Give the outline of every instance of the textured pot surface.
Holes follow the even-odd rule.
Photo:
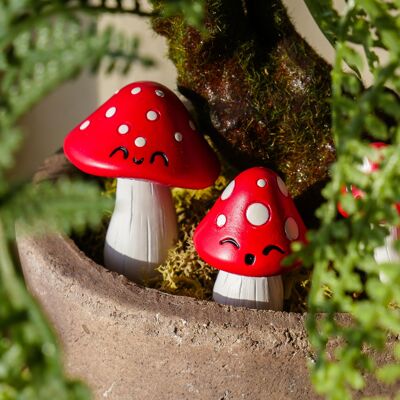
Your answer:
[[[71,240],[60,235],[39,238],[18,236],[18,248],[25,277],[31,291],[42,305],[61,340],[65,353],[66,367],[69,373],[86,381],[92,389],[96,399],[254,399],[315,399],[306,366],[311,357],[304,326],[304,316],[299,314],[252,310],[222,306],[215,303],[174,296],[133,284],[124,277],[108,271],[85,256]],[[39,178],[67,171],[64,158],[59,154],[46,161],[45,171],[39,172]],[[369,390],[376,394],[383,392],[377,383],[372,382]]]

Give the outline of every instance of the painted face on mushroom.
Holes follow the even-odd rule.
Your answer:
[[[197,228],[194,237],[195,245],[200,257],[218,269],[235,274],[256,277],[277,275],[286,272],[288,268],[282,266],[282,260],[290,254],[291,242],[296,241],[305,241],[305,235],[306,229],[282,179],[273,171],[260,167],[256,167],[245,171],[235,178],[225,189],[213,207]]]
[[[157,83],[144,81],[130,84],[120,90],[73,130],[66,139],[65,146],[67,156],[83,171],[94,175],[127,178],[143,179],[167,185],[188,187],[188,182],[194,182],[189,187],[205,187],[212,183],[202,171],[205,163],[217,164],[216,160],[210,158],[208,145],[197,131],[193,121],[184,106],[174,93],[164,86]],[[80,142],[77,146],[70,142]]]
[[[211,185],[219,175],[219,160],[202,135],[197,132],[190,115],[183,104],[173,92],[161,84],[153,82],[142,81],[129,84],[120,90],[68,134],[64,142],[64,152],[71,163],[84,172],[97,176],[117,178],[116,203],[107,232],[104,250],[104,263],[107,268],[123,274],[130,279],[140,283],[159,276],[155,268],[163,262],[177,237],[176,215],[170,190],[171,186],[194,189],[200,189]]]

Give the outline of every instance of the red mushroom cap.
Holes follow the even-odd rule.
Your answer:
[[[293,241],[305,242],[306,229],[293,201],[290,196],[284,183],[278,175],[269,169],[261,167],[256,167],[247,170],[238,175],[227,187],[197,228],[194,234],[194,244],[201,258],[217,269],[240,275],[255,277],[262,277],[278,275],[291,269],[281,265],[282,260],[291,252],[290,246]]]
[[[379,162],[371,162],[368,158],[364,158],[362,166],[360,168],[364,173],[369,174],[373,173],[379,169]],[[342,194],[351,193],[354,199],[360,199],[364,197],[365,193],[360,189],[353,185],[350,185],[350,189],[344,186],[341,189]],[[384,142],[374,142],[369,145],[379,151],[387,146]],[[343,208],[340,201],[337,206],[339,213],[346,218],[350,216]],[[400,204],[399,202],[395,204],[396,209],[400,214]]]
[[[76,167],[89,174],[107,177],[130,178],[148,180],[170,186],[189,188],[202,188],[211,185],[219,175],[219,163],[217,157],[203,137],[197,132],[190,115],[183,104],[173,92],[161,84],[143,81],[129,84],[115,94],[84,121],[70,132],[64,142],[64,151],[67,157]]]

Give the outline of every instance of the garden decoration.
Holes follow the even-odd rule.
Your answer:
[[[192,397],[201,391],[202,398],[256,397],[265,392],[272,398],[315,399],[303,368],[308,359],[315,391],[331,400],[365,396],[394,397],[399,387],[400,268],[383,262],[378,270],[371,249],[383,244],[385,232],[378,226],[384,221],[399,221],[394,205],[399,199],[400,84],[398,27],[400,18],[398,1],[362,0],[347,1],[339,12],[334,1],[304,0],[336,52],[332,70],[295,31],[281,1],[212,0],[174,1],[152,0],[153,9],[146,13],[138,2],[107,2],[27,0],[2,4],[1,61],[0,150],[0,235],[2,320],[1,345],[2,394],[7,397],[88,399],[81,389],[62,378],[60,358],[55,344],[31,299],[14,289],[21,281],[12,277],[12,230],[14,218],[30,221],[58,219],[58,226],[83,228],[85,222],[95,223],[91,211],[104,209],[104,198],[90,202],[86,183],[51,183],[35,188],[8,181],[8,172],[21,136],[16,124],[37,100],[68,77],[75,76],[86,62],[95,68],[104,51],[112,57],[111,66],[127,67],[138,58],[138,40],[123,42],[108,30],[101,34],[94,24],[80,21],[81,14],[89,19],[103,11],[151,16],[155,30],[167,38],[170,56],[178,70],[178,89],[192,101],[200,128],[212,138],[217,146],[241,171],[255,165],[267,166],[281,173],[303,216],[314,215],[318,205],[316,230],[307,234],[308,245],[296,256],[313,269],[305,315],[234,310],[209,302],[168,295],[135,285],[93,263],[67,236],[50,234],[47,238],[18,237],[21,263],[30,288],[45,309],[66,350],[70,375],[87,379],[97,398],[169,398]],[[358,161],[372,153],[364,137],[391,143],[384,151],[385,161],[375,173],[367,176],[358,170]],[[353,185],[366,192],[361,207],[346,207],[355,201],[341,193],[342,185]],[[342,200],[350,218],[337,218],[337,203]],[[367,90],[360,78],[365,70],[374,80]],[[65,173],[64,157],[57,155],[59,176]],[[46,162],[50,180],[55,178],[52,162]],[[391,278],[390,284],[379,279],[381,270]],[[123,157],[123,149],[113,157]]]
[[[283,288],[281,275],[295,267],[296,263],[288,267],[283,266],[282,260],[291,253],[291,242],[296,241],[305,242],[306,228],[282,179],[274,171],[261,167],[254,167],[239,174],[225,189],[215,204],[196,229],[194,236],[195,247],[201,258],[220,271],[214,286],[213,297],[218,303],[262,309],[283,310]]]
[[[169,186],[198,189],[211,185],[219,174],[219,161],[205,140],[197,131],[190,115],[183,104],[173,92],[161,84],[150,82],[134,82],[124,87],[101,106],[83,122],[73,129],[65,139],[64,150],[67,157],[73,164],[86,173],[99,176],[118,178],[115,208],[108,228],[104,251],[104,262],[106,267],[120,273],[137,282],[144,282],[159,275],[155,268],[165,260],[167,253],[177,238],[177,227],[175,211]]]
[[[400,261],[400,255],[394,246],[400,236],[399,232],[400,228],[397,226],[392,226],[386,222],[383,222],[384,225],[389,225],[389,233],[386,237],[383,246],[379,246],[374,251],[374,258],[377,263],[384,263],[388,262],[391,263]],[[379,169],[379,157],[377,161],[373,162],[365,156],[364,158],[360,170],[366,174],[371,174]],[[365,198],[365,193],[355,185],[351,185],[350,188],[346,187],[342,187],[342,193],[350,193],[355,200]],[[371,147],[375,149],[379,152],[379,150],[384,148],[388,145],[382,142],[371,143]],[[348,218],[349,214],[344,209],[340,202],[338,205],[338,211],[343,217]],[[400,201],[394,205],[399,213],[400,211]],[[380,279],[383,280],[387,279],[386,275],[380,272]]]
[[[379,169],[379,162],[372,162],[368,157],[364,157],[363,162],[359,169],[366,174],[370,174]],[[343,194],[350,193],[354,199],[359,199],[364,197],[365,193],[355,185],[350,185],[350,187],[343,186],[341,190]],[[374,142],[370,144],[371,148],[378,150],[383,148],[387,146],[384,142]],[[345,211],[340,202],[338,204],[338,210],[341,215],[346,218],[350,215]]]

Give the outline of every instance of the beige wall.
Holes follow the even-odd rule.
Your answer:
[[[157,68],[145,69],[139,66],[134,66],[129,74],[125,76],[103,74],[97,77],[85,75],[74,81],[68,83],[59,88],[31,111],[24,120],[22,125],[27,139],[19,155],[14,175],[21,178],[30,176],[44,158],[61,147],[64,136],[77,124],[95,109],[97,104],[101,104],[119,88],[130,82],[137,80],[154,80],[174,88],[176,75],[174,67],[166,58],[167,51],[164,39],[156,35],[144,20],[133,16],[107,16],[102,19],[101,25],[114,24],[125,31],[137,35],[141,38],[141,50],[143,54],[152,55],[157,61]],[[328,60],[333,60],[333,51],[327,41],[319,31],[302,0],[284,0],[290,15],[295,22],[298,30],[309,42],[316,49]]]

